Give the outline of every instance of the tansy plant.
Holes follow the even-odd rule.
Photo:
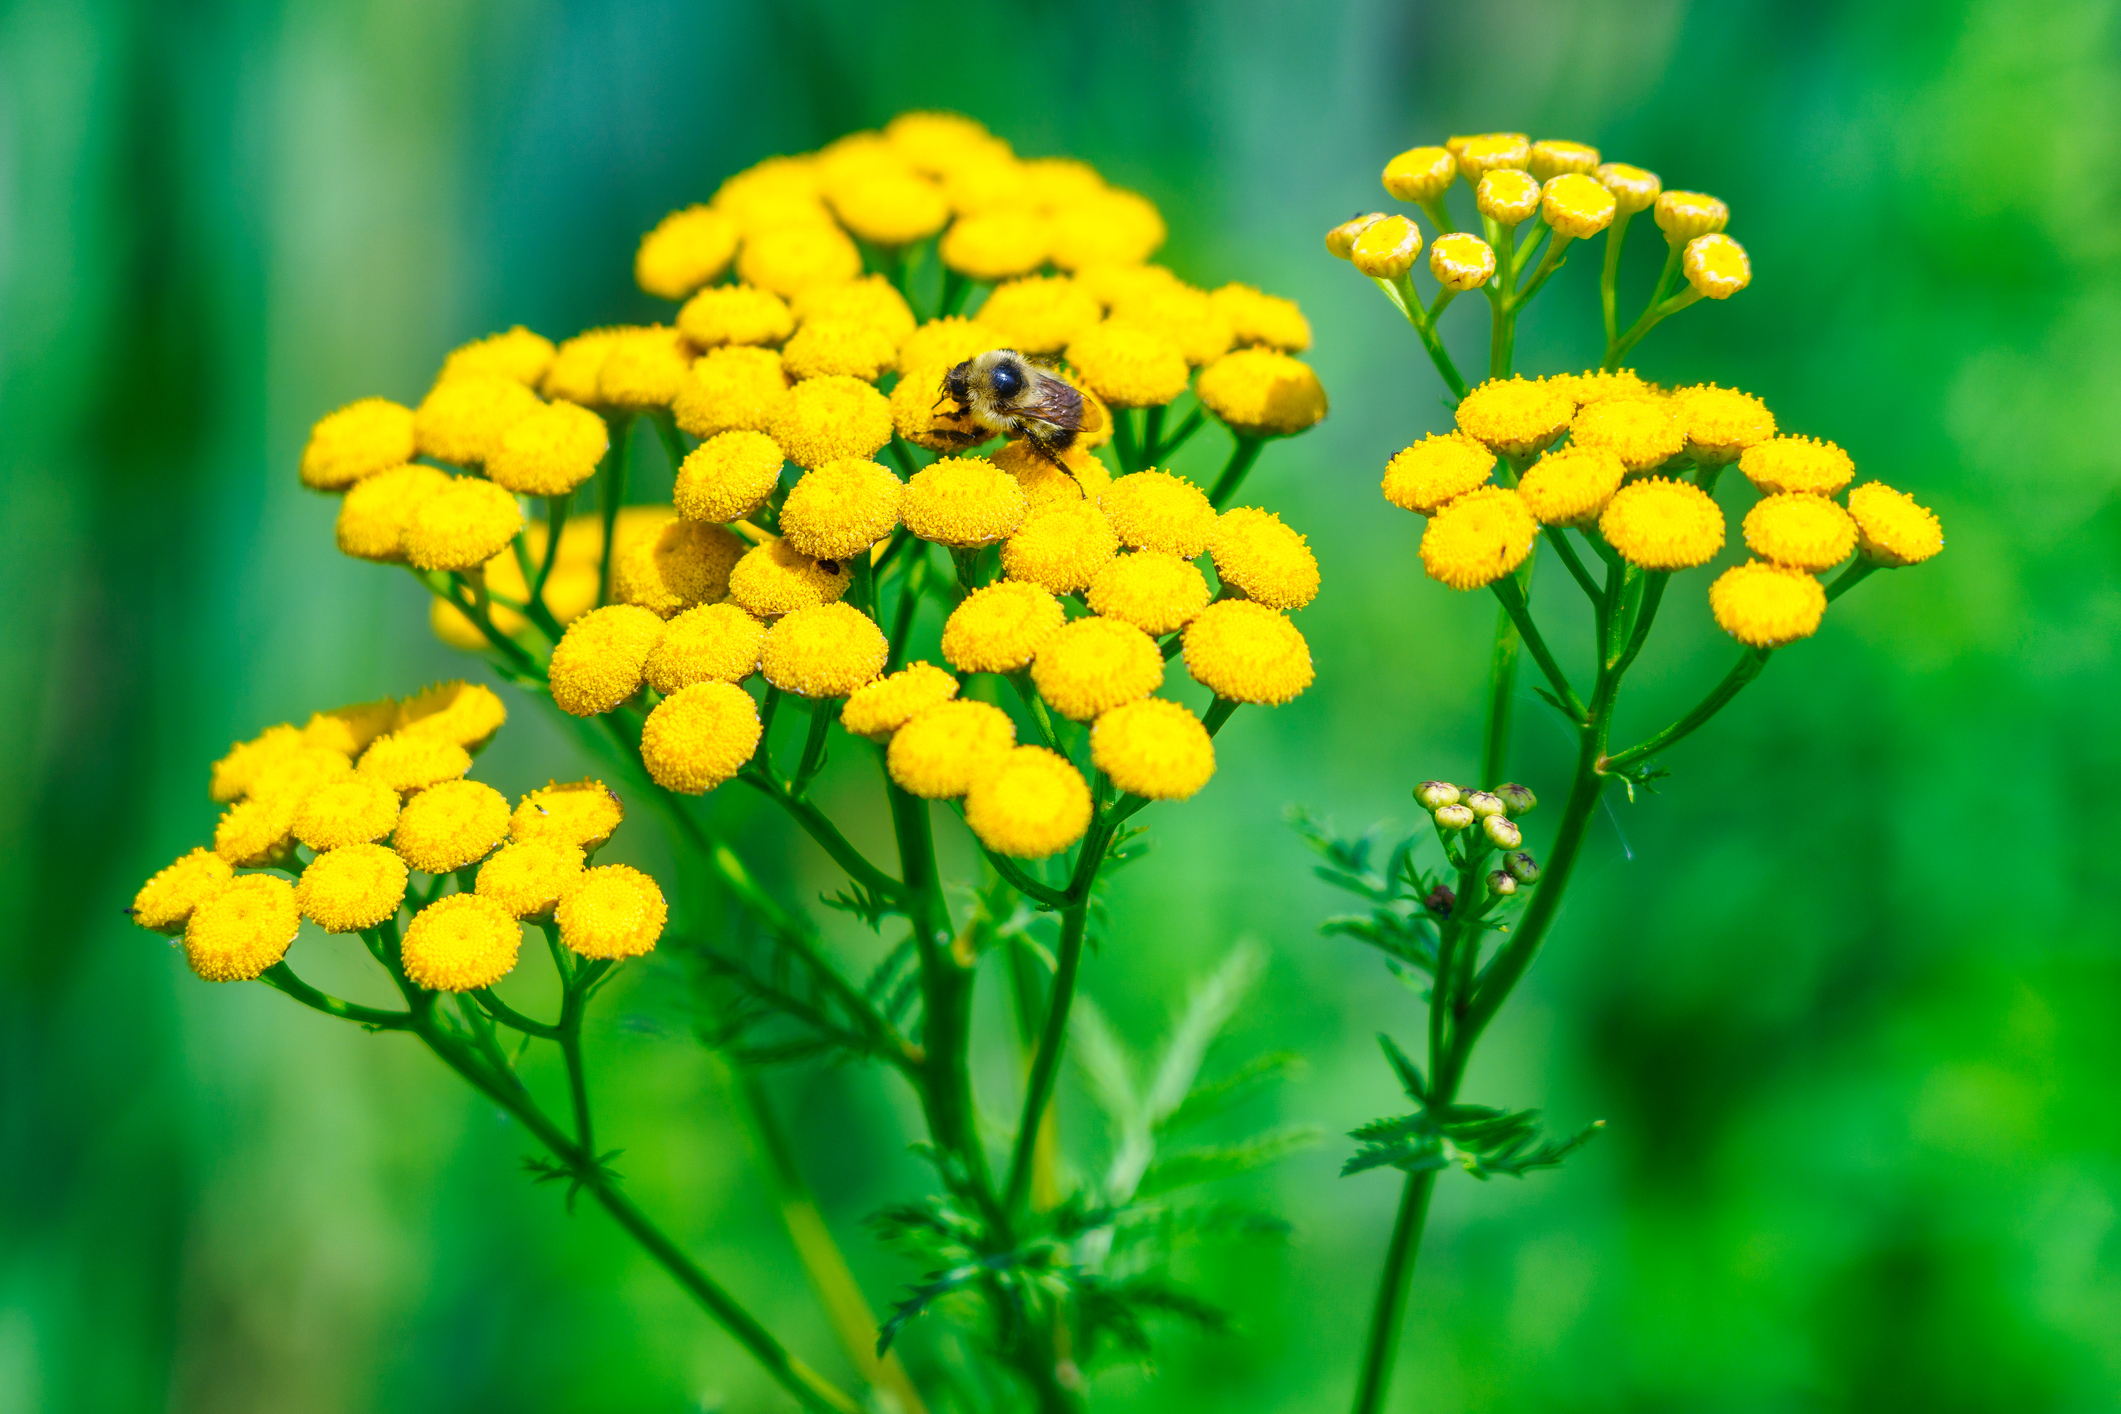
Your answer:
[[[793,1235],[858,1377],[885,1408],[973,1407],[1014,1385],[1047,1410],[1079,1406],[1093,1356],[1144,1349],[1144,1315],[1216,1316],[1168,1277],[1169,1248],[1207,1222],[1173,1191],[1271,1156],[1295,1137],[1172,1152],[1170,1141],[1272,1067],[1195,1088],[1205,1054],[1250,970],[1241,955],[1206,982],[1145,1077],[1075,993],[1103,879],[1135,854],[1136,814],[1208,783],[1217,730],[1239,705],[1287,703],[1312,682],[1311,654],[1292,619],[1320,585],[1305,538],[1265,509],[1226,508],[1267,441],[1306,430],[1327,411],[1297,306],[1241,284],[1202,291],[1149,260],[1166,234],[1157,208],[1075,160],[1023,158],[969,119],[915,112],[807,155],[765,160],[649,231],[635,257],[637,283],[675,306],[669,325],[596,329],[558,343],[519,328],[457,348],[417,406],[366,398],[320,420],[300,461],[304,484],[342,497],[335,535],[345,554],[406,568],[432,595],[436,633],[588,728],[742,914],[725,935],[681,938],[701,1032],[731,1057]],[[593,1137],[580,1043],[583,1006],[619,958],[647,950],[663,925],[662,896],[644,875],[582,859],[617,823],[616,796],[594,783],[535,792],[516,808],[463,774],[502,714],[490,691],[462,686],[271,729],[216,767],[216,798],[231,801],[212,852],[187,856],[142,891],[139,921],[181,933],[200,976],[262,979],[309,1004],[376,1028],[411,1031],[532,1131],[547,1171],[591,1192],[805,1407],[850,1411],[862,1401],[784,1347],[632,1205]],[[918,1097],[937,1188],[875,1219],[927,1272],[879,1327],[780,1142],[752,1068],[821,1055],[885,1066]],[[846,875],[833,906],[880,932],[882,956],[860,977],[803,912],[771,893],[697,797],[733,785],[769,800]],[[1083,394],[1082,428],[1070,447],[986,443],[942,391],[951,368],[1004,347],[1041,362]],[[301,917],[361,935],[403,991],[402,1011],[357,1007],[315,993],[282,960]],[[971,1003],[982,970],[1006,987],[1020,1028],[1019,1091],[984,1115],[972,1090]],[[1092,1178],[1063,1161],[1051,1102],[1073,1014],[1114,1155]],[[829,752],[859,757],[894,833],[895,859],[872,859],[812,796]],[[549,937],[562,995],[558,1021],[539,1021],[496,995],[524,918]],[[552,1122],[515,1076],[504,1030],[564,1051],[574,1125]],[[1231,435],[1227,462],[1205,489],[1161,466],[1212,421]],[[946,881],[934,843],[937,816],[977,844],[981,878]],[[915,1341],[902,1367],[893,1338],[930,1310],[950,1316],[962,1338]],[[1160,695],[1175,656],[1196,687]]]
[[[1615,782],[1630,792],[1660,776],[1659,755],[1707,723],[1788,644],[1816,633],[1829,603],[1878,569],[1916,564],[1942,549],[1939,521],[1905,494],[1875,481],[1855,486],[1852,458],[1831,442],[1783,433],[1760,398],[1711,384],[1659,388],[1620,365],[1655,325],[1702,299],[1725,300],[1750,282],[1747,253],[1725,233],[1726,204],[1700,193],[1663,190],[1659,177],[1575,143],[1489,133],[1401,153],[1383,169],[1384,188],[1429,221],[1430,295],[1415,280],[1426,238],[1414,215],[1366,214],[1328,232],[1326,247],[1372,279],[1411,324],[1455,402],[1456,430],[1428,437],[1391,458],[1381,486],[1386,501],[1425,518],[1419,554],[1427,576],[1459,592],[1488,588],[1499,602],[1479,782],[1422,781],[1413,792],[1434,825],[1375,859],[1374,840],[1341,840],[1305,823],[1327,861],[1320,874],[1366,901],[1368,913],[1328,924],[1379,949],[1427,1002],[1425,1066],[1387,1036],[1379,1038],[1413,1112],[1363,1126],[1346,1174],[1388,1167],[1404,1174],[1353,1403],[1359,1414],[1382,1407],[1431,1191],[1440,1171],[1456,1167],[1482,1178],[1556,1165],[1593,1131],[1549,1139],[1534,1114],[1460,1102],[1460,1089],[1476,1044],[1548,938],[1596,808]],[[1643,649],[1674,575],[1708,566],[1726,546],[1726,519],[1715,493],[1742,481],[1759,493],[1741,523],[1748,558],[1720,573],[1706,590],[1716,622],[1741,645],[1737,661],[1693,709],[1641,741],[1617,749],[1611,738],[1623,680]],[[1597,370],[1532,379],[1513,373],[1516,321],[1574,252],[1602,235],[1598,281],[1607,344]],[[1543,857],[1527,849],[1521,819],[1537,803],[1532,789],[1506,781],[1511,705],[1521,645],[1541,676],[1535,691],[1575,733],[1576,764]],[[1594,630],[1592,659],[1574,676],[1548,645],[1527,601],[1535,554],[1543,544],[1585,597]],[[1458,297],[1479,291],[1490,314],[1488,379],[1469,387],[1439,338],[1439,321]],[[1661,272],[1635,318],[1622,322],[1621,250],[1634,218],[1648,211],[1667,246]],[[1462,177],[1482,234],[1457,229],[1449,201]]]

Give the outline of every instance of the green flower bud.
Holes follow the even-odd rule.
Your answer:
[[[1506,803],[1496,794],[1484,791],[1474,791],[1462,796],[1463,803],[1469,807],[1478,815],[1483,817],[1504,815],[1507,811]]]
[[[1515,816],[1528,812],[1536,806],[1537,798],[1529,788],[1521,784],[1509,783],[1495,787],[1494,792],[1504,803],[1509,814]]]
[[[1487,884],[1490,894],[1499,897],[1507,897],[1515,894],[1518,889],[1518,881],[1510,874],[1502,870],[1497,870],[1489,873],[1487,877]]]
[[[1446,781],[1430,780],[1420,784],[1413,792],[1414,798],[1426,809],[1432,811],[1460,802],[1462,791],[1455,785]]]
[[[1504,866],[1512,876],[1522,883],[1531,884],[1537,882],[1541,874],[1541,870],[1533,856],[1529,852],[1519,851],[1506,856]]]
[[[1516,850],[1522,843],[1521,831],[1503,815],[1492,814],[1481,817],[1481,824],[1484,832],[1490,841],[1502,850]]]
[[[1454,831],[1464,830],[1472,826],[1478,818],[1470,808],[1463,804],[1453,803],[1437,808],[1433,813],[1437,824],[1445,830]]]

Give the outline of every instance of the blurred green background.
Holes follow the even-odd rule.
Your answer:
[[[1790,5],[1528,0],[1492,5],[761,4],[29,3],[0,12],[0,741],[0,1410],[667,1410],[782,1407],[742,1358],[605,1220],[523,1180],[524,1139],[405,1039],[369,1037],[257,987],[206,987],[118,912],[142,876],[211,831],[205,763],[267,723],[465,671],[428,633],[418,586],[330,551],[331,504],[296,487],[293,465],[311,419],[360,394],[415,399],[451,344],[520,321],[551,334],[656,312],[629,284],[637,234],[741,165],[924,105],[964,109],[1030,152],[1081,155],[1163,203],[1182,275],[1251,281],[1304,302],[1335,413],[1314,435],[1269,450],[1251,490],[1312,537],[1327,588],[1301,619],[1322,677],[1296,705],[1236,717],[1208,793],[1152,816],[1159,849],[1116,888],[1114,937],[1086,969],[1087,993],[1139,1040],[1241,936],[1265,945],[1270,968],[1221,1055],[1294,1047],[1311,1066],[1254,1120],[1345,1129],[1397,1106],[1372,1033],[1418,1033],[1414,1002],[1353,944],[1316,935],[1331,898],[1279,815],[1301,802],[1351,828],[1412,813],[1411,782],[1470,770],[1491,606],[1420,577],[1417,522],[1378,500],[1383,459],[1445,418],[1438,384],[1389,307],[1319,246],[1326,225],[1381,202],[1376,170],[1405,145],[1499,127],[1579,139],[1729,201],[1756,280],[1740,298],[1688,312],[1641,350],[1650,377],[1736,383],[1940,511],[1950,542],[1940,561],[1868,583],[1671,764],[1676,778],[1601,827],[1562,928],[1476,1068],[1468,1097],[1612,1123],[1558,1176],[1440,1186],[1393,1407],[1411,1410],[2109,1410],[2121,1401],[2121,931],[2120,682],[2121,38],[2112,6],[2081,1]],[[1397,1186],[1388,1175],[1339,1180],[1335,1137],[1250,1185],[1294,1224],[1287,1244],[1198,1259],[1188,1269],[1238,1312],[1238,1336],[1170,1335],[1155,1379],[1120,1371],[1098,1386],[1107,1408],[1341,1408]],[[800,1349],[842,1372],[705,1056],[647,981],[604,1005],[598,1083],[634,1191]],[[907,1097],[871,1075],[815,1069],[778,1076],[774,1094],[874,1304],[908,1278],[860,1220],[922,1184]],[[1644,730],[1697,694],[1729,658],[1694,575],[1676,585],[1630,720]],[[1520,344],[1532,372],[1592,361],[1589,271],[1567,271]],[[582,769],[567,736],[520,707],[481,775],[514,790]],[[1556,795],[1567,742],[1527,696],[1515,775]],[[812,895],[829,874],[775,827],[759,846],[785,886]],[[663,858],[646,813],[621,839],[634,858]]]

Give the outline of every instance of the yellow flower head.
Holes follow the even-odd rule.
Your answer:
[[[407,977],[417,985],[432,991],[467,992],[489,987],[506,975],[516,965],[522,940],[521,924],[495,900],[471,892],[446,896],[422,909],[407,927],[402,944],[402,960]]]
[[[722,526],[692,521],[672,521],[653,537],[631,541],[615,558],[612,598],[621,603],[637,605],[667,618],[695,605],[718,603],[727,596],[730,574],[750,547],[747,542]]]
[[[1102,508],[1123,544],[1136,549],[1161,550],[1189,560],[1204,552],[1217,525],[1217,513],[1201,490],[1182,476],[1150,468],[1115,480],[1103,499]]]
[[[261,772],[275,758],[305,744],[304,733],[285,723],[270,728],[251,740],[234,744],[228,754],[212,765],[208,796],[217,803],[229,803],[247,795]]]
[[[1775,435],[1776,420],[1761,399],[1739,391],[1708,384],[1675,389],[1670,401],[1686,433],[1688,453],[1698,462],[1720,466],[1738,458],[1743,451]]]
[[[653,950],[667,924],[668,908],[660,888],[649,875],[625,865],[616,864],[587,869],[570,882],[554,911],[562,942],[580,957],[616,960],[644,955]]]
[[[1353,245],[1370,226],[1386,219],[1386,213],[1374,212],[1360,215],[1329,229],[1325,236],[1325,244],[1329,254],[1340,259],[1353,260]]]
[[[1104,261],[1143,263],[1163,244],[1167,231],[1163,218],[1153,203],[1136,193],[1115,188],[1107,188],[1054,210],[1051,262],[1065,271]]]
[[[701,290],[686,302],[678,314],[677,328],[689,343],[705,351],[727,346],[780,345],[794,330],[795,320],[786,301],[772,292],[746,285],[714,285]]]
[[[1727,534],[1722,512],[1710,495],[1691,483],[1655,478],[1637,480],[1617,492],[1600,516],[1599,530],[1611,547],[1631,563],[1648,570],[1677,571],[1707,563],[1722,548]]]
[[[729,595],[732,602],[760,618],[769,618],[804,608],[835,602],[843,596],[851,581],[851,571],[840,561],[815,559],[799,552],[783,538],[773,538],[751,549],[730,574]]]
[[[1183,350],[1162,333],[1123,319],[1111,319],[1082,331],[1066,348],[1066,357],[1087,388],[1111,407],[1164,406],[1185,391],[1191,373]]]
[[[548,786],[525,794],[510,817],[510,835],[515,841],[553,840],[590,852],[604,845],[624,819],[624,807],[616,795],[601,781],[591,779],[567,783],[550,782]]]
[[[642,240],[635,256],[635,277],[640,288],[648,294],[668,300],[681,300],[694,290],[718,280],[734,259],[741,231],[733,217],[704,205],[695,205],[666,215]]]
[[[1492,247],[1480,237],[1467,233],[1460,232],[1440,235],[1430,250],[1430,271],[1443,287],[1454,292],[1463,293],[1485,286],[1496,272],[1496,257]]]
[[[766,628],[760,621],[734,603],[718,603],[691,608],[673,618],[645,664],[645,680],[654,691],[666,696],[697,682],[739,682],[757,669]]]
[[[1682,260],[1683,272],[1692,288],[1704,297],[1714,300],[1726,299],[1746,287],[1751,277],[1749,258],[1741,245],[1726,235],[1712,233],[1696,237],[1687,243]]]
[[[1008,144],[987,131],[977,120],[952,112],[917,110],[899,114],[886,124],[882,133],[894,152],[915,169],[940,176],[967,165],[1008,159]]]
[[[298,802],[290,797],[249,798],[230,805],[216,824],[213,849],[217,856],[236,868],[256,868],[276,866],[286,861],[293,851],[292,820]]]
[[[320,419],[313,427],[302,454],[299,473],[303,486],[328,491],[343,490],[371,475],[409,462],[416,451],[415,412],[383,398],[368,398],[354,402]]]
[[[965,822],[982,845],[998,854],[1022,858],[1044,858],[1067,848],[1085,835],[1093,812],[1089,788],[1076,768],[1065,758],[1045,747],[1023,746],[1014,749],[970,787],[965,800]]]
[[[804,474],[785,500],[780,515],[780,529],[792,547],[820,559],[847,559],[889,536],[899,523],[899,510],[905,487],[893,473],[875,461],[851,458],[824,464]]]
[[[764,504],[777,485],[784,459],[780,444],[761,432],[734,429],[708,439],[686,456],[676,477],[673,493],[677,511],[685,520],[704,523],[726,523],[744,519]]]
[[[1159,292],[1187,288],[1184,282],[1167,267],[1155,264],[1107,261],[1088,264],[1074,271],[1071,278],[1107,311],[1132,300],[1144,298]]]
[[[812,286],[848,282],[861,276],[861,255],[853,240],[835,226],[813,220],[767,227],[749,235],[737,260],[737,273],[744,282],[789,298]]]
[[[936,452],[956,451],[987,439],[992,433],[968,417],[958,416],[949,411],[955,406],[943,394],[943,382],[953,363],[940,362],[912,363],[901,352],[902,373],[888,400],[894,429],[904,440]],[[990,336],[989,341],[999,346],[999,341]]]
[[[1041,277],[1033,276],[997,286],[980,309],[976,321],[991,330],[994,340],[1032,356],[1058,353],[1084,331],[1096,325],[1103,315],[1098,300],[1075,280],[1065,276]]]
[[[521,509],[513,494],[494,483],[474,477],[456,477],[419,500],[409,516],[401,541],[406,559],[418,569],[472,571],[505,549],[525,525]]]
[[[1036,583],[1057,594],[1082,591],[1118,551],[1118,540],[1104,514],[1094,505],[1080,498],[1073,500],[1053,499],[1028,512],[1013,535],[1002,545],[1001,567],[1009,579]]]
[[[562,840],[544,839],[506,843],[480,866],[475,888],[476,894],[493,900],[518,920],[549,916],[564,890],[582,873],[586,863],[581,849]]]
[[[1412,269],[1419,256],[1423,243],[1420,230],[1414,222],[1404,216],[1390,215],[1367,224],[1353,237],[1348,257],[1362,273],[1373,278],[1392,280],[1404,275]]]
[[[1521,493],[1509,488],[1489,486],[1466,493],[1444,506],[1426,526],[1419,550],[1428,576],[1461,591],[1482,587],[1515,570],[1528,555],[1537,532],[1537,522]]]
[[[1575,409],[1571,401],[1539,382],[1521,377],[1491,380],[1473,389],[1458,407],[1456,417],[1459,429],[1499,453],[1522,461],[1547,448],[1569,428]]]
[[[687,380],[692,354],[682,335],[674,328],[658,325],[619,330],[599,369],[597,402],[634,411],[669,407]]]
[[[1824,570],[1842,562],[1857,548],[1857,524],[1839,504],[1820,495],[1783,493],[1762,498],[1747,514],[1741,527],[1746,544],[1756,555],[1785,567],[1814,572]]]
[[[828,376],[809,379],[796,385],[777,406],[769,430],[789,461],[805,469],[845,458],[870,458],[892,439],[893,427],[890,404],[882,393],[856,377]]]
[[[782,690],[811,698],[847,697],[882,674],[890,647],[881,629],[864,613],[843,601],[794,611],[780,618],[766,633],[761,649],[761,670],[768,682]]]
[[[1469,136],[1447,138],[1446,146],[1456,159],[1460,171],[1475,188],[1483,176],[1493,170],[1526,168],[1530,163],[1531,143],[1527,136],[1520,133],[1492,133]]]
[[[1162,683],[1166,663],[1154,640],[1130,623],[1088,616],[1068,624],[1046,637],[1031,665],[1031,680],[1048,706],[1074,721],[1089,721],[1113,707],[1150,695]]]
[[[839,284],[813,286],[796,294],[788,305],[798,323],[820,320],[852,321],[878,329],[890,338],[895,348],[904,342],[916,328],[916,319],[902,294],[881,274],[873,274],[857,280]]]
[[[1410,149],[1394,157],[1383,169],[1382,182],[1386,191],[1397,200],[1419,204],[1434,201],[1447,190],[1457,174],[1457,163],[1450,151],[1442,147],[1422,146]]]
[[[897,365],[897,345],[887,332],[873,324],[843,319],[809,319],[788,341],[782,351],[786,373],[799,380],[831,376],[845,376],[872,383]]]
[[[410,867],[435,875],[450,872],[479,861],[508,835],[511,814],[506,798],[490,786],[469,779],[439,783],[413,797],[400,813],[392,845]]]
[[[184,929],[184,947],[189,965],[197,976],[208,981],[251,981],[282,960],[299,930],[300,917],[292,884],[267,875],[250,875],[235,879],[193,909]]]
[[[1676,408],[1666,399],[1651,397],[1612,397],[1589,404],[1576,413],[1571,425],[1571,439],[1576,446],[1605,448],[1617,453],[1630,473],[1652,470],[1683,451],[1686,441],[1685,427]]]
[[[445,357],[441,374],[443,379],[475,374],[504,376],[534,389],[549,370],[557,352],[551,341],[518,324],[509,330],[460,346]]]
[[[843,184],[827,182],[825,196],[843,224],[858,238],[886,248],[902,247],[937,233],[948,223],[952,212],[941,184],[911,171],[877,167]]]
[[[1744,449],[1737,462],[1741,471],[1762,493],[1803,492],[1826,495],[1837,493],[1851,481],[1854,471],[1852,459],[1835,443],[1806,437],[1785,435],[1774,437]]]
[[[1284,524],[1276,514],[1257,508],[1235,508],[1222,514],[1208,546],[1220,581],[1255,601],[1279,611],[1303,608],[1315,597],[1320,583],[1319,568],[1304,536]]]
[[[342,501],[334,529],[338,549],[350,556],[378,562],[403,562],[403,542],[409,516],[428,498],[450,484],[452,479],[443,471],[422,464],[411,464],[370,475],[352,487]]]
[[[1382,483],[1383,497],[1393,505],[1430,517],[1452,499],[1487,483],[1497,460],[1494,452],[1471,437],[1456,431],[1444,434],[1433,434],[1396,454],[1388,464]]]
[[[1496,168],[1480,176],[1476,192],[1476,207],[1482,215],[1506,227],[1513,227],[1528,219],[1541,208],[1541,184],[1527,172],[1514,168]]]
[[[1300,352],[1309,347],[1313,337],[1310,325],[1294,301],[1264,293],[1249,285],[1230,283],[1210,292],[1210,297],[1232,328],[1236,342],[1241,346],[1260,346],[1288,353]]]
[[[589,717],[610,711],[634,695],[642,687],[646,659],[662,635],[664,623],[653,611],[635,605],[615,604],[591,611],[571,623],[553,651],[549,666],[549,683],[554,703],[572,716]]]
[[[1700,235],[1724,231],[1730,213],[1727,205],[1718,199],[1701,193],[1682,191],[1664,191],[1655,198],[1654,219],[1672,244],[1683,245]]]
[[[1015,746],[1015,727],[1007,715],[988,703],[959,699],[928,706],[912,715],[891,738],[886,754],[887,769],[893,781],[911,794],[926,799],[954,799],[965,795],[978,779],[1000,766]]]
[[[1772,649],[1815,634],[1827,607],[1826,594],[1815,578],[1800,570],[1754,561],[1728,570],[1711,585],[1710,601],[1717,624],[1750,648]]]
[[[417,450],[426,455],[462,466],[480,465],[510,427],[542,406],[537,395],[519,381],[500,374],[467,374],[438,380],[414,413]]]
[[[328,850],[311,861],[296,884],[296,901],[300,914],[330,933],[347,933],[372,928],[396,916],[404,900],[409,874],[404,862],[393,850],[375,843],[352,843]]]
[[[902,520],[912,533],[934,543],[967,548],[999,542],[1015,532],[1025,515],[1029,504],[1017,481],[984,457],[943,458],[916,473],[905,486],[901,506]]]
[[[1235,339],[1235,328],[1208,292],[1174,281],[1119,295],[1111,302],[1112,317],[1163,336],[1179,348],[1189,364],[1198,366],[1214,361],[1230,349]]]
[[[1103,463],[1082,446],[1080,440],[1057,454],[1063,466],[1058,466],[1045,454],[1021,439],[1010,441],[990,455],[994,464],[1009,473],[1024,491],[1030,509],[1055,502],[1099,501],[1113,481]]]
[[[544,406],[516,423],[502,436],[486,462],[487,474],[496,485],[518,494],[551,497],[567,494],[593,475],[609,447],[609,432],[602,418],[588,409],[566,401]]]
[[[819,199],[815,157],[807,155],[799,157],[772,156],[724,180],[710,202],[714,207],[730,215],[746,233],[806,217],[818,221],[830,220]]]
[[[506,705],[497,693],[484,686],[456,680],[435,684],[397,705],[391,729],[402,733],[432,735],[459,744],[475,754],[506,724]]]
[[[1046,214],[1023,207],[1004,206],[960,217],[943,236],[938,249],[945,266],[979,281],[995,282],[1029,274],[1044,265],[1053,245],[1054,223]]]
[[[1285,354],[1262,348],[1244,348],[1223,356],[1202,370],[1196,391],[1201,403],[1233,430],[1251,437],[1292,435],[1313,426],[1327,414],[1327,397],[1312,368]]]
[[[1557,234],[1578,239],[1588,238],[1606,229],[1616,216],[1617,204],[1611,192],[1594,178],[1578,170],[1563,173],[1548,180],[1542,190],[1540,208],[1547,222]]]
[[[705,681],[691,684],[664,698],[650,713],[643,726],[642,757],[651,777],[663,788],[680,794],[700,794],[713,789],[736,774],[754,754],[763,730],[754,699],[732,682]]]
[[[1916,503],[1911,496],[1874,480],[1850,491],[1847,507],[1858,527],[1862,552],[1871,560],[1894,568],[1920,563],[1943,549],[1942,525],[1934,512]]]
[[[1081,202],[1109,190],[1104,180],[1090,164],[1072,158],[1049,157],[1028,159],[1022,165],[1034,204],[1049,211]]]
[[[1086,598],[1092,611],[1102,617],[1128,623],[1157,637],[1184,627],[1209,603],[1210,595],[1204,576],[1195,564],[1164,551],[1140,550],[1111,560],[1092,580]]]
[[[1203,787],[1214,774],[1215,760],[1212,741],[1201,722],[1181,704],[1152,696],[1114,709],[1097,718],[1090,735],[1092,761],[1119,789],[1133,795],[1160,800],[1186,799]]]
[[[350,777],[353,773],[352,762],[346,753],[298,739],[294,744],[270,751],[257,761],[249,781],[249,793],[253,798],[292,796],[298,799],[314,788]]]
[[[1655,398],[1661,395],[1661,389],[1641,378],[1634,370],[1622,369],[1556,374],[1539,381],[1581,408],[1612,398]]]
[[[1308,644],[1287,617],[1250,600],[1225,600],[1209,605],[1186,626],[1183,641],[1185,667],[1192,678],[1226,701],[1278,706],[1299,696],[1315,678]]]
[[[358,776],[323,785],[307,794],[293,812],[291,831],[297,841],[315,851],[326,851],[353,844],[374,842],[388,836],[396,825],[400,811],[399,793],[373,776]]]
[[[694,362],[671,407],[679,428],[704,440],[735,430],[765,433],[790,383],[779,353],[771,349],[734,345],[713,350]]]
[[[233,867],[213,853],[197,847],[157,872],[137,891],[130,913],[133,921],[142,927],[173,937],[182,932],[193,910],[225,889],[233,877]]]
[[[940,645],[945,659],[961,672],[1013,672],[1028,666],[1043,643],[1065,623],[1065,613],[1057,597],[1039,585],[1019,580],[998,582],[973,591],[947,618]]]
[[[599,381],[602,365],[624,331],[612,327],[587,331],[562,342],[538,387],[546,397],[584,404],[596,404],[600,398]]]
[[[1546,453],[1522,475],[1517,489],[1526,507],[1542,525],[1583,525],[1595,521],[1622,483],[1628,469],[1618,453],[1607,447],[1568,446]]]
[[[956,697],[960,685],[953,675],[926,662],[916,662],[895,673],[864,686],[850,695],[840,715],[841,726],[850,733],[877,742],[884,742],[917,713]]]
[[[967,162],[943,175],[944,188],[953,210],[961,217],[977,215],[1001,209],[1024,207],[1043,212],[1047,208],[1034,198],[1029,167],[1010,156],[993,155],[984,159]]]
[[[1641,168],[1621,163],[1602,163],[1593,171],[1596,178],[1614,194],[1618,211],[1623,214],[1632,214],[1649,208],[1655,204],[1662,191],[1661,180],[1656,174]]]
[[[906,370],[934,368],[946,369],[981,353],[1009,345],[994,327],[962,317],[950,316],[929,321],[920,325],[902,343],[900,351],[901,368]],[[934,382],[940,384],[939,372]]]
[[[380,781],[402,794],[424,790],[437,784],[466,776],[472,765],[471,755],[463,746],[443,738],[425,735],[392,733],[376,738],[361,755],[356,774]]]
[[[1528,166],[1532,174],[1544,183],[1564,174],[1588,174],[1594,172],[1600,161],[1599,150],[1586,144],[1569,141],[1548,139],[1533,143],[1528,153]]]

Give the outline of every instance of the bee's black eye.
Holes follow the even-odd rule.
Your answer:
[[[1015,365],[1006,362],[995,365],[991,377],[994,390],[998,397],[1005,399],[1013,398],[1024,390],[1025,383],[1024,374]]]

